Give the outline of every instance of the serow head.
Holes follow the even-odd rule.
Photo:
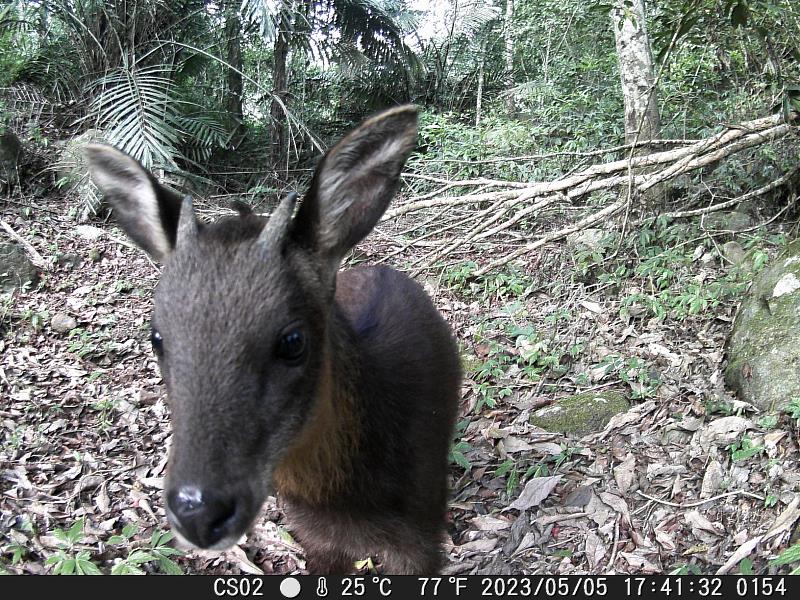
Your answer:
[[[287,449],[308,422],[317,396],[325,390],[327,374],[337,358],[329,354],[328,331],[337,271],[345,254],[375,226],[397,189],[401,170],[416,141],[416,107],[404,106],[380,113],[349,133],[324,156],[297,211],[293,196],[283,200],[268,221],[248,213],[204,225],[197,220],[191,201],[160,185],[136,160],[109,146],[92,144],[86,148],[92,178],[114,210],[118,222],[130,238],[164,266],[154,299],[151,339],[167,390],[173,433],[165,489],[166,512],[173,527],[187,543],[204,548],[225,548],[236,542],[254,520],[271,488],[273,472]]]

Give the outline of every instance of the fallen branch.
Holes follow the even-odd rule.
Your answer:
[[[435,246],[428,241],[425,245],[433,249],[412,263],[414,275],[439,264],[457,251],[484,254],[486,244],[496,245],[505,242],[515,248],[478,269],[474,274],[482,275],[530,252],[570,234],[595,225],[629,209],[633,198],[642,198],[648,190],[678,176],[716,163],[738,152],[779,139],[797,130],[792,124],[782,122],[782,115],[773,115],[730,127],[706,139],[691,142],[681,147],[591,166],[553,181],[519,182],[484,178],[453,180],[438,176],[410,174],[409,179],[436,184],[436,189],[410,198],[407,202],[388,211],[381,221],[385,222],[436,208],[444,225],[433,232],[425,231],[416,240],[429,239],[439,235],[442,242]],[[509,231],[524,219],[538,218],[545,212],[576,210],[576,200],[597,192],[606,192],[613,201],[567,226],[535,236],[533,240],[518,248],[519,239]],[[667,216],[691,216],[725,208],[743,200],[761,195],[784,184],[797,172],[796,168],[769,184],[734,200],[697,211],[674,211]],[[451,215],[450,211],[463,208],[472,213]],[[403,248],[418,246],[413,238]],[[455,237],[440,237],[444,233],[458,232]],[[615,148],[606,151],[598,150],[597,155],[619,149]],[[406,233],[416,230],[405,225]]]
[[[548,153],[510,157],[498,157],[487,159],[477,159],[473,160],[463,159],[433,159],[425,162],[436,163],[451,163],[475,165],[522,161],[528,162],[536,160],[541,160],[560,157],[573,157],[586,158],[619,152],[636,148],[662,146],[687,145],[695,143],[699,140],[689,139],[655,139],[651,140],[639,141],[635,144],[626,144],[608,148],[591,151],[580,152],[560,151]]]
[[[763,195],[779,187],[788,181],[796,174],[800,171],[800,164],[777,179],[762,187],[727,201],[700,209],[664,213],[663,216],[670,218],[685,218],[698,216],[726,209],[737,205],[741,203]]]
[[[518,257],[533,251],[546,244],[565,237],[570,234],[591,226],[612,216],[623,209],[626,204],[626,200],[619,200],[606,208],[583,219],[572,225],[550,233],[531,243],[497,260],[493,261],[476,271],[475,274],[479,276],[506,264],[512,260]]]

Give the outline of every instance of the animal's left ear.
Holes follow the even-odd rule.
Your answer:
[[[294,220],[292,236],[295,241],[315,252],[335,270],[346,253],[371,231],[385,211],[399,184],[401,171],[416,143],[417,125],[417,107],[409,105],[388,110],[371,118],[348,134],[325,155],[316,171],[310,187]]]
[[[120,225],[135,242],[157,260],[162,262],[175,246],[182,203],[181,197],[175,192],[159,184],[155,177],[130,156],[110,146],[99,144],[90,144],[84,150],[89,162],[90,172],[93,180],[113,208]],[[189,210],[186,217],[194,221],[193,211]]]

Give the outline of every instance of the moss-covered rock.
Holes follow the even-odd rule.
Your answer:
[[[772,265],[759,274],[742,302],[726,346],[728,364],[725,371],[725,382],[744,400],[766,410],[781,410],[794,398],[800,397],[800,239],[790,244]]]
[[[530,422],[534,425],[550,432],[557,432],[574,435],[578,437],[597,431],[601,431],[614,415],[627,411],[631,407],[629,402],[623,393],[609,391],[592,393],[582,393],[560,399],[554,404],[538,410],[531,415]]]

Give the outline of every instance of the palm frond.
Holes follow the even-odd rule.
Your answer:
[[[214,149],[226,146],[229,140],[229,133],[221,123],[210,115],[201,114],[192,116],[179,116],[176,120],[182,131],[186,133],[183,152],[186,159],[197,165],[202,165],[209,159]]]
[[[281,12],[286,13],[292,7],[282,0],[242,0],[240,11],[243,18],[246,22],[254,23],[260,25],[260,35],[266,42],[270,43],[274,41],[278,30]]]
[[[474,37],[483,27],[502,16],[500,8],[489,0],[462,0],[458,5],[458,12],[455,25],[453,32],[454,37],[464,36],[469,39]]]
[[[397,66],[408,66],[415,61],[416,54],[405,44],[404,38],[405,34],[379,0],[324,0],[320,5],[320,10],[327,10],[332,24],[340,33],[342,41],[354,44],[368,57],[379,64]]]
[[[141,69],[133,65],[124,65],[99,79],[97,83],[99,90],[93,103],[92,110],[106,134],[109,141],[138,160],[147,168],[157,165],[175,165],[173,157],[178,156],[178,148],[183,138],[172,78],[172,67],[168,65],[157,65]]]
[[[27,6],[17,1],[13,1],[0,7],[0,35],[9,32],[17,34],[33,28],[30,12]]]

